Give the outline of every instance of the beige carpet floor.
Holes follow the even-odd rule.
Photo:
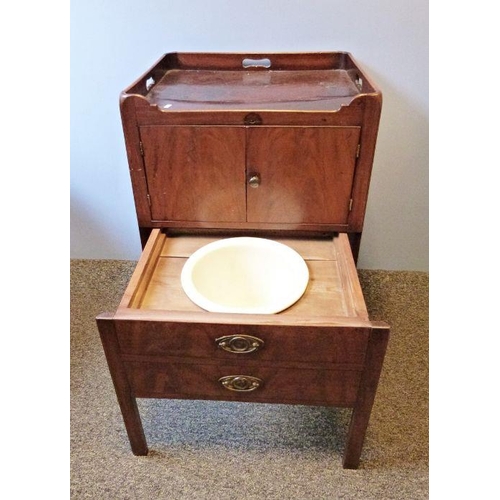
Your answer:
[[[419,272],[359,271],[360,277],[371,319],[383,320],[391,324],[391,338],[364,447],[359,470],[342,470],[341,459],[350,410],[318,407],[193,401],[139,400],[139,406],[150,451],[148,457],[136,457],[131,452],[94,320],[98,313],[115,310],[136,262],[105,260],[72,260],[71,269],[71,499],[190,499],[231,500],[314,499],[412,500],[428,498],[428,274]]]

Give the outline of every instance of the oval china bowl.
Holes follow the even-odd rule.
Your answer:
[[[193,253],[186,262],[181,273],[181,283],[186,294],[196,305],[210,312],[240,313],[247,314],[273,314],[284,310],[300,299],[306,289],[309,279],[309,273],[306,263],[296,251],[285,245],[268,239],[251,237],[237,237],[219,240],[208,244]]]

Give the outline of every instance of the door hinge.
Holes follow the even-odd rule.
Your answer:
[[[139,144],[140,153],[143,158],[144,156],[144,150],[142,141],[140,141]]]
[[[349,201],[348,210],[349,212],[352,211],[353,204],[353,200],[352,197]]]
[[[361,145],[360,142],[357,146],[356,151],[356,158],[359,158],[360,154]]]

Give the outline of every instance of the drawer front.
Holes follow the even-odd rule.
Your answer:
[[[277,366],[252,366],[224,364],[180,363],[151,363],[136,361],[126,361],[125,365],[129,381],[136,397],[156,398],[203,399],[237,401],[300,404],[311,404],[345,406],[354,406],[362,372],[354,370],[296,369]]]
[[[117,335],[121,352],[125,354],[156,356],[169,356],[243,361],[247,359],[277,361],[363,365],[369,334],[369,328],[248,325],[241,325],[190,323],[172,323],[157,321],[121,321],[116,323]]]

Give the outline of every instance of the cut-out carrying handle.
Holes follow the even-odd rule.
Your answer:
[[[252,58],[245,58],[242,60],[242,64],[243,68],[266,68],[266,69],[271,67],[271,60],[268,58],[262,58],[258,59]]]

